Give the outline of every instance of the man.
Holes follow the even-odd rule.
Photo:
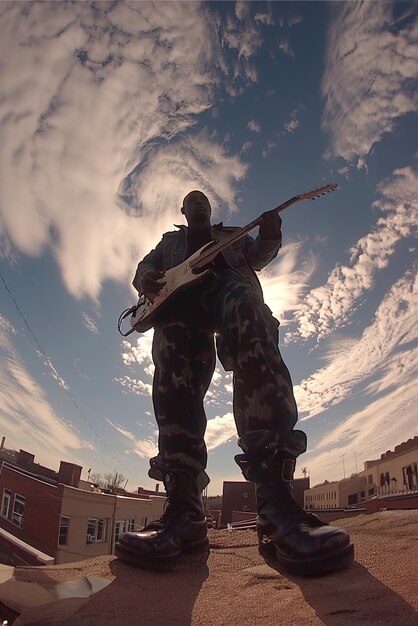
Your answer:
[[[214,260],[211,277],[175,296],[163,310],[155,325],[152,352],[155,368],[153,387],[153,403],[159,430],[159,454],[150,461],[149,477],[164,481],[167,493],[167,505],[163,516],[140,531],[125,533],[116,548],[116,554],[123,559],[145,568],[170,569],[182,554],[194,551],[207,557],[208,547],[206,523],[201,494],[208,481],[206,473],[207,454],[204,438],[206,419],[203,402],[215,368],[216,350],[224,369],[233,372],[233,409],[242,453],[235,458],[246,479],[256,483],[257,509],[257,528],[261,554],[273,556],[286,570],[299,574],[311,574],[347,566],[353,559],[353,547],[345,530],[323,524],[316,516],[302,510],[293,498],[291,487],[296,458],[306,450],[306,435],[295,428],[297,413],[290,376],[278,349],[278,322],[264,302],[260,284],[254,270],[260,270],[275,258],[281,245],[281,219],[277,212],[264,214],[256,240],[247,235],[222,251]],[[164,272],[182,262],[207,242],[227,240],[236,229],[210,224],[211,208],[208,198],[196,189],[185,196],[181,210],[187,222],[176,231],[165,233],[160,243],[139,263],[133,283],[136,289],[152,300],[164,284]]]

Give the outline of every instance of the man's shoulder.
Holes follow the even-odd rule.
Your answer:
[[[173,231],[168,231],[164,233],[163,232],[162,238],[165,239],[175,238],[181,236],[182,236],[183,230],[187,228],[186,227],[182,225],[178,226],[176,225],[174,226],[178,229]]]

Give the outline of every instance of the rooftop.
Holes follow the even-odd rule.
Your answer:
[[[355,544],[356,563],[349,569],[310,579],[294,576],[270,568],[258,554],[255,532],[249,531],[210,530],[211,553],[206,566],[191,561],[174,572],[166,573],[147,572],[127,565],[112,556],[101,557],[67,565],[38,567],[20,567],[11,572],[13,577],[0,585],[0,601],[21,613],[14,626],[51,626],[108,626],[118,624],[125,626],[149,625],[206,626],[274,626],[351,626],[354,622],[367,626],[418,626],[418,597],[416,592],[417,564],[412,548],[416,542],[418,510],[410,511],[388,511],[341,520],[338,524],[348,529]]]

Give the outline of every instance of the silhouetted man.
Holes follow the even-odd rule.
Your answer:
[[[281,220],[278,213],[267,213],[263,217],[256,239],[246,236],[224,250],[213,262],[211,277],[175,296],[163,310],[155,325],[152,352],[155,368],[153,387],[153,403],[159,430],[159,454],[150,461],[149,477],[164,481],[168,500],[164,515],[138,532],[125,533],[116,548],[118,557],[146,568],[169,569],[184,552],[208,553],[207,529],[201,494],[208,481],[206,473],[207,453],[204,438],[206,419],[203,402],[215,369],[216,351],[225,370],[233,372],[233,410],[242,453],[235,458],[246,479],[256,483],[258,520],[257,525],[261,553],[273,555],[283,567],[294,573],[310,574],[347,566],[353,559],[353,547],[345,530],[323,524],[315,515],[305,512],[294,500],[291,488],[296,458],[306,450],[306,434],[293,428],[297,421],[297,410],[290,376],[278,348],[278,322],[264,302],[261,286],[254,270],[262,269],[275,258],[281,245]],[[226,241],[236,229],[210,224],[211,208],[208,198],[196,189],[185,196],[181,210],[188,224],[164,235],[161,242],[139,263],[133,283],[136,289],[152,300],[164,284],[164,272],[180,264],[209,241]]]

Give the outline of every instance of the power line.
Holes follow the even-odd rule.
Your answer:
[[[90,422],[81,408],[73,396],[69,388],[54,366],[50,358],[45,351],[35,334],[32,330],[26,318],[18,304],[15,297],[11,291],[4,277],[0,271],[0,277],[8,293],[28,330],[40,352],[44,357],[47,365],[53,372],[55,378],[61,380],[64,384],[58,386],[64,389],[79,414],[89,427],[103,447],[126,471],[129,471],[127,467],[122,463],[108,447]]]

